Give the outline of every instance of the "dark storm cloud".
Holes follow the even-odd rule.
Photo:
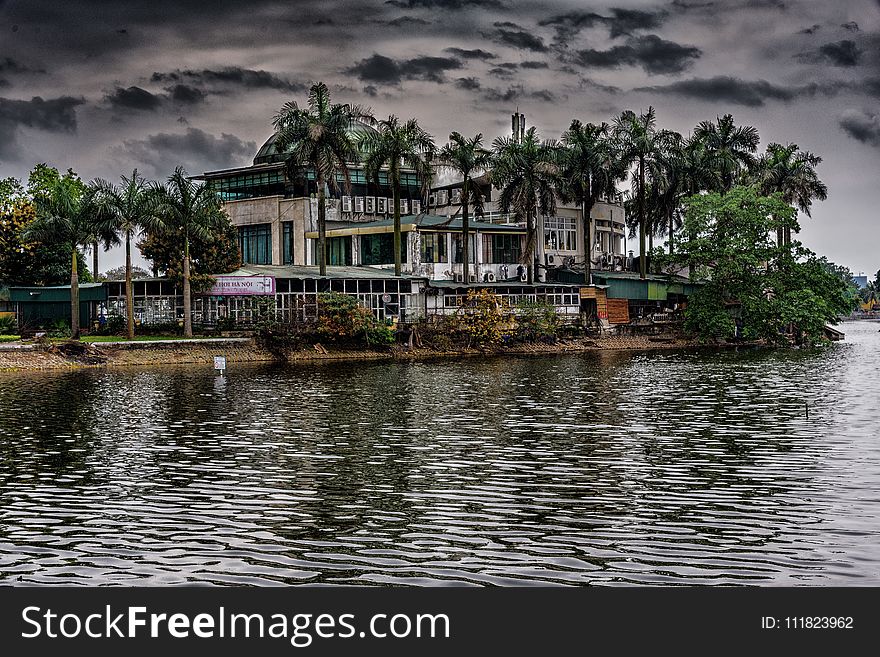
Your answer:
[[[821,24],[815,24],[798,32],[800,34],[805,34],[810,35],[814,34],[821,29]]]
[[[604,16],[591,11],[577,10],[553,16],[539,21],[539,26],[553,26],[556,30],[556,38],[558,42],[566,43],[583,29],[599,25],[607,26],[611,38],[632,35],[635,31],[660,28],[668,16],[668,12],[664,10],[649,11],[619,8],[611,8],[611,16]]]
[[[663,10],[653,11],[645,11],[615,8],[611,10],[612,12],[612,17],[605,20],[610,30],[610,36],[613,38],[623,35],[628,35],[635,31],[659,28],[663,24],[667,17],[667,12]]]
[[[418,18],[408,16],[404,16],[389,21],[385,24],[389,26],[398,28],[405,27],[422,26],[429,25],[430,21]]]
[[[160,97],[142,88],[135,86],[131,86],[125,89],[118,87],[104,98],[114,109],[129,109],[147,111],[153,111],[157,109],[161,106],[162,101]]]
[[[19,148],[17,137],[18,128],[23,127],[58,133],[75,133],[77,128],[76,107],[84,103],[84,99],[67,96],[47,99],[37,96],[28,101],[11,99],[0,97],[0,160],[5,160],[18,154]]]
[[[482,95],[485,100],[492,102],[503,102],[507,103],[515,101],[530,100],[539,100],[547,102],[556,102],[557,96],[550,91],[545,89],[527,91],[522,85],[514,85],[503,91],[491,88],[484,90]]]
[[[848,31],[852,32],[856,32],[860,31],[859,25],[854,21],[849,21],[849,22],[842,24],[841,27]]]
[[[533,61],[525,61],[520,63],[519,67],[523,69],[543,69],[549,66],[547,62],[537,61],[531,60]]]
[[[703,52],[694,46],[689,46],[662,39],[654,34],[628,38],[625,45],[619,45],[606,50],[589,49],[577,51],[575,61],[586,66],[602,68],[617,68],[623,65],[639,65],[648,73],[659,74],[679,73],[688,68]]]
[[[248,69],[235,66],[231,66],[220,69],[184,70],[178,70],[167,72],[154,72],[151,77],[152,82],[186,82],[203,86],[215,87],[220,86],[235,86],[247,89],[275,89],[294,92],[300,92],[306,89],[306,85],[288,79],[277,74],[263,70]]]
[[[839,67],[852,67],[858,64],[863,52],[853,40],[842,40],[838,42],[824,44],[816,50],[802,53],[795,56],[798,60],[807,63],[824,63]]]
[[[445,72],[462,68],[462,62],[454,58],[424,56],[403,60],[397,60],[378,54],[374,54],[370,57],[364,59],[346,70],[347,73],[356,75],[360,80],[377,84],[396,85],[403,80],[425,80],[441,83],[445,81]]]
[[[709,79],[696,79],[684,80],[661,86],[640,87],[634,90],[654,93],[667,94],[713,102],[720,101],[754,107],[762,106],[769,100],[790,101],[800,96],[811,96],[821,90],[815,85],[808,85],[800,87],[786,87],[772,84],[764,80],[745,80],[728,76],[717,76]],[[829,89],[829,94],[834,91]]]
[[[880,147],[880,115],[876,114],[872,114],[866,111],[849,110],[840,117],[839,126],[851,137],[863,143],[873,146]]]
[[[127,140],[115,150],[116,154],[138,163],[138,167],[151,168],[153,177],[163,177],[170,174],[176,166],[181,165],[191,174],[200,173],[206,170],[224,168],[249,161],[256,151],[256,144],[252,142],[245,142],[234,135],[223,133],[218,137],[196,128],[188,128],[185,133],[164,133],[152,134],[141,140]]]
[[[42,73],[41,74],[46,73],[45,69],[40,68],[38,69],[32,68],[21,63],[9,57],[0,59],[0,73],[13,74]]]
[[[496,54],[480,49],[465,49],[454,47],[444,48],[444,52],[446,52],[462,59],[475,60],[488,60],[497,58]]]
[[[182,104],[193,105],[203,101],[206,95],[202,90],[192,86],[184,84],[176,84],[166,89],[171,99],[175,102]]]
[[[455,10],[467,8],[500,8],[504,6],[500,0],[386,0],[385,4],[405,9],[424,8],[436,8],[450,10]]]
[[[493,24],[496,29],[492,32],[485,35],[498,43],[523,50],[528,50],[534,52],[547,52],[549,49],[544,43],[542,38],[531,33],[522,30],[519,26],[514,23],[508,22],[497,22]]]
[[[455,86],[461,89],[470,91],[480,89],[481,85],[478,79],[474,77],[469,77],[465,78],[458,78],[455,82]]]

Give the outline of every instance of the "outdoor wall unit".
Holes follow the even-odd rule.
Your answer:
[[[349,213],[352,211],[352,196],[342,196],[342,211]]]
[[[365,198],[365,212],[368,214],[376,214],[376,197],[369,196]]]
[[[387,199],[384,197],[377,197],[377,213],[383,215],[387,213]]]
[[[364,213],[364,197],[357,196],[359,197],[355,197],[354,201],[355,213]]]
[[[409,214],[409,203],[408,199],[400,199],[400,212],[401,216]]]
[[[421,213],[421,201],[419,200],[412,200],[411,204],[412,206],[411,210],[412,214],[416,215]]]

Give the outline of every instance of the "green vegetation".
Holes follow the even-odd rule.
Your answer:
[[[318,295],[318,316],[316,332],[321,339],[339,343],[355,343],[361,341],[368,346],[379,346],[393,344],[395,334],[389,325],[376,319],[370,310],[360,305],[355,297],[333,292]]]
[[[511,311],[502,298],[485,289],[479,290],[469,290],[467,296],[457,312],[457,327],[468,339],[468,347],[475,346],[481,349],[489,349],[499,347],[509,333]]]
[[[554,306],[545,302],[535,301],[522,301],[517,305],[516,322],[516,337],[523,342],[551,342],[555,340],[561,328],[561,321],[555,310]]]

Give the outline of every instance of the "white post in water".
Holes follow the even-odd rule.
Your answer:
[[[225,373],[226,367],[226,356],[214,356],[214,369],[219,371],[219,373],[222,377]]]

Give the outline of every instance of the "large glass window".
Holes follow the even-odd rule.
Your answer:
[[[577,251],[576,221],[574,218],[566,217],[546,217],[544,221],[544,226],[545,248],[551,250]]]
[[[520,235],[495,234],[483,235],[484,262],[489,263],[503,264],[518,263],[522,255]]]
[[[361,264],[368,265],[394,264],[393,249],[393,234],[389,233],[382,234],[368,235],[361,236]],[[405,234],[401,234],[401,262],[406,262],[406,245],[407,239]]]
[[[294,243],[293,222],[282,222],[282,256],[284,265],[292,265],[294,261]]]
[[[271,264],[272,253],[271,224],[254,224],[256,225],[242,226],[238,227],[239,239],[239,245],[243,262],[251,264]]]
[[[351,241],[351,237],[347,236],[341,237],[333,237],[328,239],[328,252],[329,256],[328,260],[329,264],[339,266],[352,264]]]
[[[444,263],[448,262],[447,247],[447,233],[421,233],[421,261],[425,263]]]

